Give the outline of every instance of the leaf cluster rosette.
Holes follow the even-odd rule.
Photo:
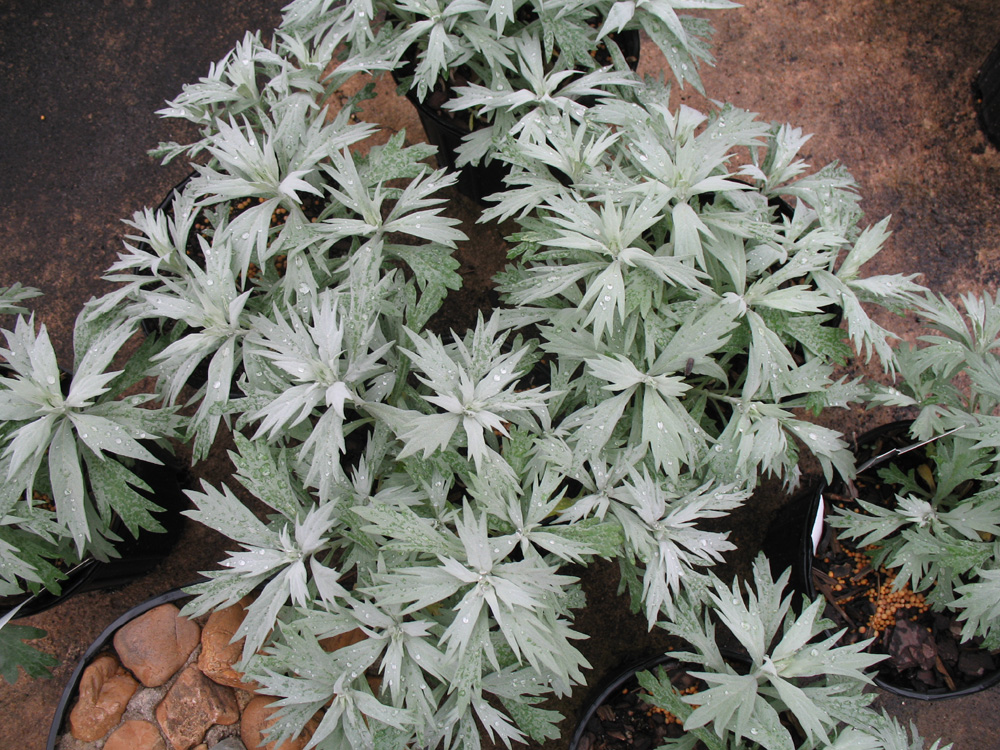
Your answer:
[[[961,299],[961,309],[945,296],[928,295],[918,310],[933,333],[920,337],[917,344],[898,351],[899,376],[892,385],[876,387],[871,401],[876,405],[913,409],[916,416],[908,430],[914,444],[928,441],[922,449],[926,460],[913,469],[904,470],[889,457],[874,470],[895,496],[887,507],[858,498],[859,511],[839,509],[829,522],[861,548],[871,547],[872,565],[894,569],[897,589],[907,583],[938,611],[953,610],[963,624],[961,636],[964,642],[976,638],[989,649],[1000,648],[1000,631],[996,626],[1000,575],[997,565],[1000,504],[997,466],[1000,444],[1000,419],[995,414],[1000,401],[1000,305],[994,296],[968,294]]]
[[[556,738],[561,717],[543,703],[585,680],[573,613],[586,604],[570,566],[616,559],[633,606],[652,625],[663,615],[687,623],[697,606],[690,592],[722,591],[708,570],[734,548],[726,532],[704,528],[746,501],[760,476],[772,472],[795,484],[800,445],[815,453],[828,476],[854,472],[841,436],[804,418],[804,412],[858,401],[868,391],[834,375],[834,364],[856,353],[893,363],[885,332],[862,305],[903,306],[919,291],[910,276],[861,277],[860,270],[886,240],[886,223],[861,231],[853,180],[836,165],[811,174],[797,156],[803,134],[728,107],[708,115],[670,104],[665,88],[633,77],[609,33],[641,27],[663,50],[677,80],[699,86],[695,63],[707,59],[708,25],[676,11],[730,7],[726,0],[582,2],[295,0],[271,43],[251,34],[160,112],[196,126],[193,142],[160,144],[156,156],[192,159],[193,175],[163,206],[134,213],[124,251],[106,276],[118,286],[82,315],[81,363],[67,399],[112,396],[109,352],[141,321],[153,330],[133,370],[153,377],[171,426],[153,434],[189,441],[196,462],[231,428],[236,485],[200,485],[190,516],[221,533],[236,546],[192,593],[185,613],[198,616],[254,595],[236,639],[244,639],[238,669],[280,701],[270,740],[293,738],[318,715],[310,748],[479,747],[481,733],[505,743]],[[376,128],[358,119],[369,88],[343,102],[339,87],[353,75],[397,70],[415,48],[404,84],[424,97],[448,70],[473,70],[448,107],[489,124],[467,139],[463,159],[502,158],[513,167],[508,186],[482,220],[520,222],[511,265],[497,280],[505,302],[466,331],[441,332],[431,325],[447,294],[461,284],[452,250],[467,239],[446,212],[451,176],[427,165],[432,148],[406,145],[402,132],[375,146]],[[22,320],[4,356],[36,382],[52,373],[46,340]],[[13,474],[46,462],[31,429],[4,427],[19,442],[2,457]],[[35,418],[18,399],[35,393],[17,385],[0,404],[12,421]],[[54,493],[80,474],[48,455]],[[63,515],[80,547],[90,529],[76,508]],[[788,651],[816,624],[814,614],[788,626]],[[602,69],[589,54],[604,39],[612,63]],[[327,638],[351,634],[354,644],[327,653]],[[842,313],[853,348],[826,321]],[[40,407],[46,429],[68,431],[47,416],[58,400]],[[829,687],[828,714],[840,712],[839,687]],[[115,452],[112,446],[79,436],[85,449]],[[787,607],[769,599],[779,613],[761,627],[776,628]],[[810,737],[827,737],[819,720],[808,725]],[[787,212],[775,209],[779,196],[795,202]],[[736,617],[717,593],[720,616]],[[56,399],[50,382],[38,398]]]
[[[136,213],[129,223],[137,232],[107,276],[121,287],[103,300],[105,306],[124,305],[133,319],[167,322],[166,347],[157,355],[159,388],[169,403],[176,403],[196,368],[208,366],[205,382],[192,399],[199,405],[188,429],[197,459],[207,453],[243,377],[250,383],[245,390],[267,389],[272,368],[250,360],[246,339],[273,318],[275,326],[293,326],[308,314],[318,294],[354,276],[378,276],[379,282],[351,301],[353,323],[382,304],[401,311],[398,321],[420,330],[450,290],[458,287],[457,263],[450,257],[456,241],[466,237],[453,226],[458,222],[441,214],[444,200],[439,191],[455,179],[423,163],[431,151],[426,145],[404,146],[405,133],[396,134],[381,146],[370,143],[376,127],[356,121],[356,100],[347,101],[334,116],[329,116],[321,69],[292,39],[268,46],[251,34],[204,79],[192,85],[161,114],[198,123],[201,137],[191,144],[163,144],[157,152],[168,159],[180,154],[209,156],[206,164],[195,164],[195,175],[178,190],[168,206]],[[371,331],[370,336],[396,339],[397,330]],[[364,141],[366,155],[356,149]]]
[[[861,267],[879,251],[887,236],[887,220],[862,230],[853,179],[836,164],[812,173],[796,155],[807,138],[794,128],[763,123],[752,114],[727,106],[706,116],[690,107],[669,108],[667,89],[649,82],[600,99],[579,123],[568,117],[536,118],[525,131],[526,147],[500,152],[514,169],[483,220],[516,218],[520,225],[510,267],[498,279],[505,300],[526,316],[534,309],[544,349],[573,375],[570,398],[581,404],[574,418],[590,428],[577,453],[623,443],[644,447],[665,475],[729,476],[753,485],[761,475],[774,474],[794,487],[802,448],[816,456],[826,476],[853,474],[853,459],[840,434],[804,419],[805,414],[864,400],[868,396],[860,381],[836,376],[836,367],[851,356],[877,357],[892,369],[891,334],[868,315],[868,303],[894,309],[916,304],[922,290],[909,275],[860,276]],[[605,394],[599,402],[589,394],[595,389]]]
[[[286,7],[281,30],[301,43],[307,43],[326,61],[339,57],[344,62],[333,80],[357,71],[398,71],[408,62],[410,69],[403,86],[423,102],[433,91],[454,82],[457,69],[465,68],[467,79],[477,86],[496,92],[540,91],[537,86],[542,65],[558,79],[573,71],[587,74],[600,69],[593,52],[603,45],[614,46],[613,34],[627,30],[642,30],[662,50],[676,79],[702,90],[697,66],[712,59],[706,42],[713,32],[707,20],[677,12],[691,9],[716,10],[737,7],[728,0],[653,0],[644,3],[627,0],[507,0],[447,2],[443,0],[295,0]],[[619,56],[609,67],[627,70],[626,62]],[[525,44],[533,50],[526,55]]]
[[[770,750],[810,750],[817,748],[872,750],[905,750],[925,747],[914,727],[909,734],[895,720],[869,707],[876,694],[862,692],[870,680],[865,671],[884,657],[863,653],[867,642],[838,646],[842,631],[831,634],[832,623],[822,617],[823,598],[806,603],[798,612],[792,606],[792,593],[786,593],[789,572],[774,579],[766,558],[759,556],[753,564],[753,583],[736,581],[730,586],[713,575],[705,589],[689,592],[691,601],[658,624],[685,641],[692,650],[672,653],[690,676],[699,680],[699,691],[682,695],[673,687],[666,669],[639,673],[639,683],[648,693],[647,702],[675,716],[683,723],[684,736],[665,740],[664,748],[692,748],[698,743],[709,750],[738,750],[749,747]],[[719,646],[719,628],[741,649],[727,654]]]
[[[46,590],[59,594],[67,569],[88,556],[103,560],[116,556],[114,545],[124,532],[136,538],[141,530],[162,531],[162,526],[151,513],[164,510],[141,493],[152,489],[136,472],[136,463],[163,463],[151,450],[157,445],[167,450],[170,439],[177,437],[181,421],[171,408],[147,407],[156,395],[136,393],[133,386],[141,379],[153,348],[147,345],[131,353],[123,369],[110,369],[136,329],[114,313],[94,318],[86,307],[74,327],[75,365],[71,371],[61,369],[44,324],[36,329],[34,318],[18,315],[13,329],[2,332],[7,344],[0,351],[5,364],[0,371],[0,470],[4,481],[0,490],[0,594],[9,595]]]

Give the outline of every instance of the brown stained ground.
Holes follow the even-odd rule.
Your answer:
[[[977,128],[970,86],[979,65],[1000,38],[1000,15],[996,0],[846,0],[745,0],[742,9],[715,14],[717,66],[703,73],[711,98],[726,101],[815,134],[803,156],[817,167],[835,159],[847,165],[859,181],[869,222],[891,214],[893,235],[871,271],[919,273],[932,289],[953,294],[984,289],[994,293],[1000,280],[1000,156]],[[282,2],[109,0],[94,2],[6,0],[0,8],[0,219],[4,232],[0,286],[19,281],[41,287],[48,295],[32,305],[53,336],[60,356],[68,362],[72,322],[82,302],[105,289],[99,275],[110,265],[126,231],[121,219],[154,204],[188,171],[180,162],[161,168],[145,155],[147,149],[187,131],[152,114],[184,84],[202,75],[249,29],[272,29]],[[85,594],[29,622],[50,632],[41,647],[63,659],[53,679],[0,685],[0,748],[43,749],[53,713],[76,660],[108,622],[147,597],[190,581],[198,571],[211,567],[225,549],[217,535],[189,524],[172,556],[157,572],[117,592]],[[592,637],[582,645],[593,666],[594,685],[628,659],[665,646],[662,633],[649,633],[614,594],[618,576],[612,566],[599,565],[583,574],[591,605],[579,617],[578,628]],[[973,697],[932,704],[880,698],[900,720],[916,722],[926,737],[946,736],[958,750],[997,750],[1000,688]],[[471,238],[459,251],[467,281],[446,324],[461,328],[487,300],[488,278],[503,264],[502,232],[476,226],[476,205],[456,195],[452,202]],[[742,551],[735,566],[744,569],[785,497],[761,496],[733,527]],[[408,103],[383,84],[378,100],[369,104],[367,118],[420,139],[422,130]],[[217,484],[230,473],[223,444],[194,473]],[[823,419],[850,434],[887,418],[844,412]],[[581,707],[588,691],[583,687],[559,705],[570,717]],[[641,70],[654,75],[664,67],[646,44]],[[912,322],[885,320],[910,341],[918,332]],[[563,725],[563,737],[544,746],[563,749],[574,727],[570,718]],[[677,99],[702,109],[707,104],[688,88]]]

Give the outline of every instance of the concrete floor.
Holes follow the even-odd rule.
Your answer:
[[[804,156],[817,167],[835,159],[847,165],[860,183],[869,222],[891,213],[894,235],[871,272],[921,272],[930,288],[951,293],[985,289],[995,293],[1000,276],[1000,156],[977,128],[970,87],[977,68],[1000,37],[996,0],[855,0],[837,5],[816,0],[746,0],[742,9],[715,15],[717,67],[703,73],[709,95],[815,133]],[[46,324],[64,361],[71,353],[70,330],[81,303],[104,288],[99,276],[112,262],[126,230],[120,219],[157,202],[188,170],[182,162],[160,168],[145,151],[182,131],[176,122],[159,120],[153,112],[222,57],[247,29],[272,29],[283,2],[108,0],[83,4],[69,0],[7,0],[0,8],[0,221],[5,231],[0,286],[19,281],[42,288],[47,295],[33,304],[38,319]],[[0,684],[0,748],[43,748],[55,706],[77,659],[108,622],[147,597],[187,582],[221,556],[220,539],[189,523],[174,554],[155,573],[119,591],[85,594],[28,622],[50,631],[42,647],[64,660],[53,679]],[[600,568],[587,574],[591,607],[581,615],[580,628],[592,636],[586,647],[597,681],[626,657],[662,642],[622,612],[625,606],[613,597],[613,571]],[[959,750],[1000,749],[994,725],[1000,714],[1000,690],[994,689],[973,697],[931,704],[881,698],[896,716],[916,723],[926,737],[945,736]],[[457,299],[470,313],[486,299],[484,281],[503,260],[499,232],[474,227],[475,207],[456,195],[453,204],[473,238],[460,252],[469,286]],[[386,88],[367,116],[419,139],[422,133],[411,110]],[[750,558],[764,525],[784,500],[760,504],[760,517],[743,532],[744,552]],[[229,471],[222,447],[194,473],[217,484]],[[887,419],[851,413],[836,425],[849,433]],[[646,47],[641,71],[655,73],[662,63]],[[581,688],[562,707],[572,715],[588,693]],[[705,102],[688,90],[679,98],[701,108]],[[898,321],[905,339],[917,333],[907,321]],[[564,738],[572,733],[572,720],[566,720]],[[566,738],[546,746],[565,747]]]

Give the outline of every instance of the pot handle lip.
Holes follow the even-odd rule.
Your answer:
[[[184,586],[172,589],[137,605],[118,617],[102,631],[79,659],[62,693],[54,715],[45,750],[55,750],[64,720],[79,683],[83,671],[96,654],[105,647],[116,631],[133,619],[158,606],[192,596],[183,590],[198,582],[193,582]]]
[[[884,453],[873,457],[861,465],[857,467],[856,472],[860,473],[889,459],[898,456],[928,445],[964,429],[964,426],[959,426],[923,441],[908,446],[903,448],[894,448]]]

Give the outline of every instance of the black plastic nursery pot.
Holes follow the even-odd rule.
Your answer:
[[[645,712],[653,707],[639,698],[641,691],[637,678],[638,673],[655,669],[662,666],[668,669],[681,665],[670,653],[657,655],[622,669],[599,687],[585,705],[580,715],[579,721],[569,743],[569,750],[585,750],[593,746],[594,737],[608,735],[615,740],[619,734],[623,741],[634,741],[637,724],[651,722],[653,718]],[[663,715],[659,714],[660,718],[646,730],[639,730],[641,734],[648,734],[651,741],[650,747],[659,747],[660,739],[654,739],[655,733],[664,730],[654,728],[665,724]]]
[[[986,58],[975,78],[973,84],[974,95],[980,126],[994,146],[1000,148],[1000,42]]]
[[[180,512],[188,507],[188,501],[183,492],[177,469],[168,454],[152,444],[146,444],[147,448],[165,463],[161,465],[144,462],[138,463],[133,467],[135,474],[150,486],[152,492],[140,491],[143,496],[164,509],[151,515],[165,528],[165,533],[142,532],[138,538],[133,537],[121,520],[116,518],[110,529],[123,540],[114,545],[120,557],[101,561],[94,558],[87,558],[69,570],[58,595],[43,588],[38,594],[9,598],[0,605],[0,617],[24,601],[15,618],[28,617],[45,611],[64,602],[74,595],[90,591],[119,588],[147,574],[169,554],[176,543],[185,521]]]
[[[126,624],[148,611],[163,604],[177,602],[190,596],[181,589],[174,589],[144,602],[129,610],[111,623],[86,650],[77,663],[62,693],[54,715],[46,745],[46,750],[55,750],[66,723],[79,687],[83,672],[92,661],[103,652],[110,650],[115,633]]]
[[[428,142],[437,148],[437,157],[438,166],[457,173],[456,187],[460,193],[481,203],[489,196],[505,189],[504,179],[510,172],[510,166],[498,159],[477,165],[457,166],[458,152],[465,136],[471,132],[464,115],[453,116],[441,108],[419,100],[411,90],[405,94],[417,111]],[[616,40],[624,56],[634,71],[638,66],[640,51],[640,37],[638,31],[628,30],[616,35]],[[414,55],[406,54],[403,60],[412,60],[405,65],[399,76],[393,73],[396,82],[412,73]]]
[[[881,662],[873,679],[880,688],[905,698],[935,700],[974,694],[1000,683],[1000,654],[994,655],[972,643],[958,643],[953,616],[917,606],[895,610],[896,622],[890,627],[879,628],[861,619],[875,610],[875,604],[866,604],[864,596],[855,594],[855,579],[887,594],[891,589],[891,578],[886,580],[884,571],[859,572],[850,577],[845,560],[858,559],[850,540],[839,541],[834,530],[825,520],[835,506],[851,508],[855,498],[843,482],[822,486],[797,498],[784,518],[770,529],[766,549],[773,550],[772,564],[776,573],[790,565],[795,586],[811,600],[821,595],[827,600],[825,615],[836,623],[837,629],[848,628],[841,642],[861,640],[876,633],[881,637],[868,649],[882,654],[892,650],[906,654],[907,633],[920,635],[921,645],[933,642],[939,680],[946,684],[934,687],[926,671],[912,667],[897,669],[894,657]],[[909,433],[910,421],[901,421],[875,428],[858,439],[856,449],[858,466],[895,448],[902,449],[914,445]],[[914,448],[859,471],[853,483],[858,497],[874,503],[880,497],[874,492],[884,486],[877,472],[892,462],[905,472],[916,470],[927,458],[923,448]],[[973,664],[992,664],[969,676],[954,667],[961,659]],[[893,642],[902,621],[906,632],[899,634],[895,650],[886,647]],[[791,524],[797,524],[799,544],[794,545]],[[782,538],[786,548],[795,548],[782,555],[777,549]],[[917,632],[924,627],[929,637]]]
[[[592,692],[579,715],[579,720],[568,746],[568,750],[615,750],[627,748],[658,748],[664,739],[682,737],[684,733],[681,720],[646,702],[642,697],[646,692],[638,682],[637,673],[648,671],[653,672],[662,667],[666,670],[674,687],[683,694],[689,694],[706,687],[701,681],[687,675],[687,669],[701,670],[700,666],[683,663],[670,652],[655,655],[622,668]],[[722,648],[721,652],[726,661],[736,667],[749,664],[747,658],[728,648]]]
[[[441,114],[435,109],[417,100],[415,94],[407,93],[407,98],[416,109],[428,142],[437,148],[436,158],[439,168],[444,168],[451,172],[457,172],[456,188],[462,194],[479,202],[484,202],[486,197],[504,190],[504,179],[510,172],[509,166],[504,162],[496,160],[478,165],[457,166],[458,150],[465,136],[470,132],[468,128],[460,126],[456,120]]]

